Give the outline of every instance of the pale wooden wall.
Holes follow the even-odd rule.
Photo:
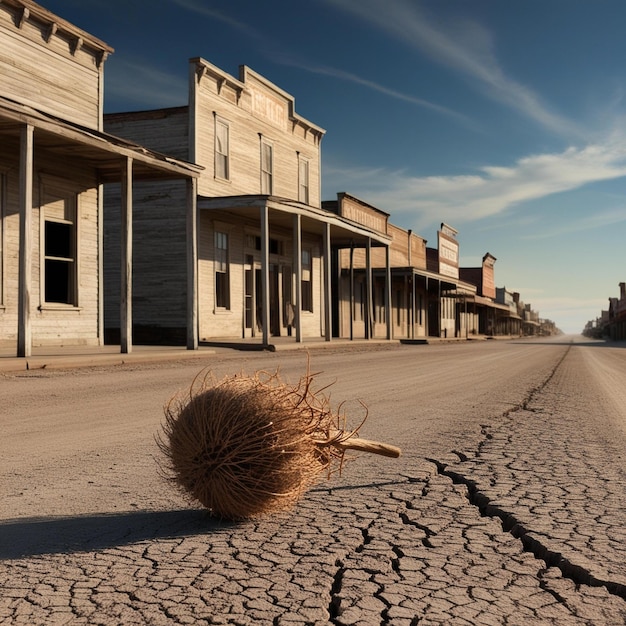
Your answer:
[[[27,18],[19,28],[15,22],[15,10],[0,2],[0,94],[67,120],[92,128],[101,129],[101,108],[103,81],[102,66],[99,62],[97,52],[90,48],[80,46],[76,48],[77,39],[69,37],[61,30],[49,37],[48,32],[49,25]]]
[[[107,133],[134,141],[148,148],[178,159],[189,160],[189,111],[187,106],[138,112],[105,114],[104,119],[104,126]]]
[[[133,205],[133,301],[132,306],[133,324],[137,326],[171,329],[183,337],[186,326],[186,194],[185,183],[180,181],[134,182]],[[104,208],[104,260],[105,328],[119,328],[120,286],[120,209],[121,205],[120,188],[118,184],[106,186]]]
[[[199,269],[199,335],[201,339],[228,338],[241,338],[244,334],[245,267],[246,257],[253,256],[254,267],[261,268],[261,252],[246,247],[246,235],[260,235],[259,225],[257,221],[249,219],[243,219],[221,211],[200,211]],[[312,254],[313,300],[313,312],[303,311],[302,316],[302,332],[304,337],[321,337],[324,331],[323,292],[323,269],[321,257],[321,241],[319,236],[310,233],[302,232],[302,246],[310,249]],[[230,310],[217,309],[215,301],[214,231],[226,232],[229,236],[230,288]],[[293,230],[270,227],[270,237],[283,241],[283,250],[281,255],[270,255],[270,264],[291,268],[292,274],[295,270],[293,260]],[[287,328],[282,322],[283,300],[279,302],[272,302],[271,307],[280,307],[281,325],[280,334],[287,335]]]
[[[261,135],[274,146],[274,186],[272,195],[298,200],[298,153],[309,160],[309,204],[320,207],[320,173],[319,168],[320,136],[290,117],[290,109],[293,105],[293,99],[279,90],[270,89],[265,81],[257,80],[253,74],[247,74],[245,86],[238,97],[237,89],[227,83],[220,83],[220,77],[208,71],[199,81],[194,81],[196,105],[194,122],[196,143],[194,161],[206,168],[199,182],[199,194],[207,196],[223,196],[261,193]],[[230,130],[230,181],[216,179],[214,158],[215,144],[215,115],[228,122]],[[274,116],[265,116],[253,110],[253,91],[267,98],[273,105]]]
[[[192,71],[190,78],[195,93],[190,106],[143,112],[105,115],[105,130],[177,158],[191,159],[206,168],[199,179],[198,192],[200,196],[260,195],[260,133],[274,144],[274,195],[298,199],[298,155],[309,158],[309,204],[319,206],[319,132],[313,133],[301,120],[290,117],[294,99],[249,72],[245,83],[253,90],[264,93],[283,113],[271,119],[254,111],[252,91],[244,89],[240,96],[228,81],[219,86],[216,77],[209,72],[199,80]],[[136,325],[175,328],[185,328],[185,207],[184,184],[135,185],[134,207],[134,242],[133,320]],[[245,249],[245,233],[259,232],[259,220],[242,220],[226,212],[201,210],[199,220],[198,298],[199,304],[199,335],[201,339],[224,337],[238,338],[244,336],[244,265],[247,254],[253,254],[260,264],[260,253]],[[119,328],[119,188],[107,189],[105,205],[105,323],[108,328]],[[313,250],[313,313],[302,312],[302,335],[320,337],[323,333],[323,288],[320,238],[303,232],[303,244]],[[230,235],[230,310],[215,310],[214,238],[216,224]],[[215,115],[228,122],[230,129],[230,182],[214,178]],[[271,237],[280,236],[285,242],[282,258],[273,258],[270,262],[293,266],[292,232],[272,229]]]
[[[83,164],[66,158],[61,164],[56,156],[47,154],[42,150],[36,150],[34,166],[32,253],[31,317],[33,346],[68,344],[97,344],[101,341],[98,335],[99,296],[98,275],[99,254],[98,237],[98,188],[95,173]],[[78,200],[77,222],[78,242],[77,260],[78,266],[78,307],[45,305],[41,285],[42,274],[40,265],[43,253],[40,234],[43,227],[44,213],[40,206],[40,192],[43,181],[60,186],[77,194]],[[3,343],[14,343],[17,335],[19,255],[18,164],[16,146],[3,142],[0,146],[0,171],[6,184],[3,229],[2,234],[3,276],[2,302],[0,308],[0,333]]]

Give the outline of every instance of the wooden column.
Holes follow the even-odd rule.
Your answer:
[[[132,349],[132,247],[133,231],[132,224],[133,202],[133,186],[132,181],[133,173],[133,161],[129,156],[123,164],[121,182],[121,209],[120,232],[121,245],[120,308],[120,339],[121,353],[130,353]]]
[[[261,241],[261,263],[262,285],[262,341],[264,346],[269,346],[270,308],[269,279],[269,210],[266,203],[260,209]]]
[[[198,222],[197,199],[197,181],[194,177],[186,180],[187,203],[186,216],[187,292],[187,350],[194,350],[198,348],[198,263]]]
[[[19,212],[20,216],[19,245],[18,328],[17,357],[30,357],[32,352],[31,309],[32,257],[32,218],[33,184],[34,132],[34,127],[30,125],[25,125],[21,128],[20,135],[19,192]]]
[[[301,216],[297,214],[293,216],[293,245],[294,255],[295,285],[294,320],[296,332],[296,342],[303,342],[302,331],[302,243],[301,220]]]
[[[371,238],[367,237],[366,254],[366,309],[365,332],[365,339],[371,339],[373,335],[373,310],[372,277],[371,254]]]
[[[350,257],[349,264],[350,262],[349,274],[350,274],[349,278],[350,286],[349,284],[350,292],[350,320],[349,324],[350,340],[354,340],[354,328],[355,306],[355,299],[354,276],[354,243],[355,242],[351,241],[350,252]]]
[[[417,316],[416,305],[416,275],[412,270],[410,277],[410,286],[411,308],[411,325],[410,338],[413,339],[415,338],[415,329]]]
[[[386,315],[386,337],[388,341],[392,338],[392,326],[391,303],[392,294],[391,281],[390,256],[390,245],[387,245],[385,249],[386,255],[386,279],[385,301]]]
[[[104,184],[98,185],[98,217],[97,221],[98,235],[98,345],[104,345],[104,253]]]
[[[325,330],[325,341],[331,341],[332,337],[332,296],[331,273],[331,246],[330,223],[325,224],[323,247],[324,275],[324,308]]]

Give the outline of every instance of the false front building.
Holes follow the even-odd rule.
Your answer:
[[[29,357],[34,346],[95,345],[103,344],[102,253],[102,184],[122,180],[125,190],[132,189],[133,178],[175,178],[190,183],[197,175],[197,167],[179,162],[102,132],[103,66],[112,48],[30,0],[4,0],[0,4],[0,347],[15,347],[16,356]],[[118,303],[130,301],[130,281],[118,281]],[[129,247],[115,250],[130,274],[133,270]],[[128,219],[133,211],[129,194],[115,208]],[[120,314],[123,340],[130,338],[125,331],[131,312],[125,305]],[[122,232],[128,234],[127,219]]]
[[[307,337],[330,339],[339,333],[333,311],[333,293],[337,269],[337,250],[346,247],[388,247],[390,239],[387,234],[322,208],[320,198],[320,146],[325,131],[296,114],[294,97],[244,65],[236,79],[203,59],[194,58],[189,66],[190,102],[184,107],[105,115],[106,129],[181,159],[188,159],[204,168],[198,182],[196,236],[192,246],[186,237],[185,188],[177,183],[135,185],[135,246],[136,254],[133,309],[135,338],[147,342],[180,343],[185,333],[185,301],[197,280],[197,328],[200,341],[247,339],[267,346],[272,336],[291,336],[295,342]],[[115,339],[119,328],[117,295],[119,270],[113,263],[106,267],[107,307],[104,318],[111,340]],[[113,193],[105,205],[106,247],[114,249],[119,245],[117,199]],[[196,260],[197,276],[190,276],[186,258]]]

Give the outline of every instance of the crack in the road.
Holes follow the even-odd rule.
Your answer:
[[[543,544],[532,531],[512,514],[493,502],[488,495],[481,491],[475,481],[459,472],[449,469],[447,464],[436,459],[428,458],[436,467],[438,473],[451,479],[453,483],[465,485],[469,502],[477,508],[482,516],[500,519],[503,531],[508,532],[521,541],[525,551],[545,562],[548,567],[557,567],[565,578],[572,580],[577,585],[581,584],[598,587],[604,587],[613,595],[626,599],[626,585],[615,581],[602,579],[595,576],[586,568],[577,564]],[[540,392],[548,385],[571,350],[571,343],[545,380],[530,390],[527,396],[517,405],[512,407],[503,413],[502,417],[509,418],[515,413],[521,411],[530,411],[529,405]],[[483,425],[481,431],[485,438],[479,443],[477,457],[480,456],[482,447],[493,438],[489,431],[489,425]],[[469,458],[465,455],[455,451],[453,452],[462,462]],[[547,586],[544,580],[543,587]]]
[[[437,534],[437,533],[425,525],[421,524],[408,516],[405,512],[400,512],[399,514],[401,521],[402,519],[403,524],[412,526],[420,530],[426,534],[421,540],[422,545],[427,548],[431,549],[433,546],[429,538]],[[412,508],[410,502],[405,502],[408,509]]]
[[[341,597],[340,595],[343,583],[343,578],[346,571],[346,567],[341,559],[337,559],[335,563],[337,569],[333,578],[330,593],[330,602],[328,610],[331,624],[339,624],[338,618],[341,611]]]

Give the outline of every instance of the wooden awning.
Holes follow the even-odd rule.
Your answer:
[[[332,247],[337,248],[364,247],[369,243],[372,247],[387,247],[391,245],[391,237],[362,225],[342,217],[330,211],[285,198],[267,195],[244,195],[240,196],[216,197],[198,197],[198,210],[217,210],[241,217],[258,218],[260,207],[267,206],[270,213],[270,218],[274,226],[282,226],[286,228],[291,228],[293,215],[299,215],[302,220],[302,227],[308,232],[323,235],[327,224],[330,228]]]
[[[90,164],[96,169],[102,183],[121,182],[121,163],[128,158],[133,159],[133,176],[134,180],[157,179],[182,179],[197,178],[203,169],[201,166],[167,156],[148,149],[133,142],[96,130],[77,125],[18,102],[0,96],[0,136],[7,140],[13,139],[18,143],[21,127],[27,124],[34,128],[37,148],[45,150],[62,158],[74,158]]]

